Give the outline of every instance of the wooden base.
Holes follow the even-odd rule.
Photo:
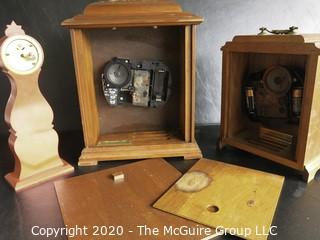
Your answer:
[[[39,173],[27,178],[21,180],[18,178],[12,173],[6,174],[5,178],[10,185],[16,190],[14,191],[19,191],[39,184],[43,183],[59,176],[74,172],[74,169],[70,164],[65,161],[62,162],[65,163],[61,166],[50,169]]]
[[[100,161],[126,160],[141,159],[152,158],[175,157],[184,157],[184,159],[198,159],[202,158],[202,153],[196,142],[190,143],[186,143],[183,142],[179,143],[157,144],[152,145],[128,146],[129,145],[115,146],[104,147],[98,146],[92,147],[88,147],[83,150],[78,163],[79,166],[89,166],[96,165]]]
[[[218,139],[217,146],[218,147],[220,151],[221,150],[227,145],[252,153],[261,157],[266,158],[278,163],[297,170],[300,175],[302,175],[303,180],[308,183],[312,181],[315,177],[316,173],[320,170],[320,157],[308,162],[308,163],[301,167],[298,163],[292,160],[289,160],[284,158],[279,155],[272,154],[268,152],[264,149],[261,149],[257,146],[249,146],[249,144],[244,144],[243,142],[239,141],[235,141],[231,139],[224,139],[224,141]]]
[[[301,170],[301,166],[299,166],[298,162],[294,161],[294,157],[292,153],[293,151],[291,148],[290,151],[284,152],[276,152],[262,146],[257,145],[249,142],[244,137],[240,137],[236,136],[238,137],[234,137],[226,138],[222,139],[222,146],[227,145],[237,148],[256,155],[265,158],[269,159],[273,161],[289,167],[297,170]]]

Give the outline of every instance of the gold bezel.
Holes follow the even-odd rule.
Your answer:
[[[28,75],[33,73],[41,67],[43,63],[44,57],[44,53],[42,47],[38,41],[32,37],[27,35],[14,35],[5,39],[0,48],[0,56],[3,66],[8,70],[16,74],[23,75]],[[5,55],[5,50],[12,41],[19,40],[17,39],[26,40],[32,43],[36,48],[38,52],[39,56],[39,60],[35,66],[30,70],[26,71],[19,71],[12,67],[7,61],[7,59]]]

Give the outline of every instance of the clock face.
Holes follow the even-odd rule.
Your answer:
[[[42,66],[44,56],[42,48],[40,44],[33,38],[29,36],[25,35],[16,35],[18,36],[13,36],[6,39],[3,43],[1,47],[1,58],[5,67],[9,70],[17,74],[25,75],[30,74],[34,72]]]

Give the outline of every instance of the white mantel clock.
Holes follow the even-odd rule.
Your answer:
[[[11,86],[11,93],[5,111],[5,120],[10,129],[9,145],[15,159],[15,167],[13,172],[6,175],[5,178],[16,191],[35,185],[53,178],[73,171],[73,167],[60,158],[58,152],[58,136],[56,132],[53,128],[53,111],[41,93],[38,84],[39,76],[44,58],[43,50],[39,42],[33,38],[25,34],[21,27],[12,22],[7,28],[4,37],[0,39],[0,67],[10,80]]]

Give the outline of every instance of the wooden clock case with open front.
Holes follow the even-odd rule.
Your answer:
[[[320,50],[319,45],[320,39],[320,35],[309,34],[311,35],[271,35],[249,36],[236,36],[231,42],[227,42],[222,49],[223,53],[223,75],[222,96],[221,131],[219,146],[230,145],[266,158],[292,168],[306,173],[307,180],[312,180],[320,166],[320,150],[319,146],[320,134],[319,122],[320,106],[320,66],[319,62]],[[305,70],[302,105],[300,119],[299,123],[294,124],[290,123],[286,120],[277,119],[270,120],[263,123],[251,121],[243,108],[242,101],[243,81],[248,72],[256,72],[276,65],[281,66],[290,66],[299,68]],[[293,142],[289,146],[281,148],[276,142],[264,141],[260,141],[261,134],[272,134],[279,135],[279,132],[283,133],[279,138],[287,136],[293,136]]]
[[[89,4],[85,9],[83,14],[64,21],[62,25],[68,27],[71,33],[72,43],[81,113],[85,146],[79,160],[79,165],[95,165],[98,161],[111,160],[137,159],[159,157],[183,157],[187,159],[195,159],[203,156],[194,138],[195,119],[195,25],[203,22],[202,18],[182,11],[180,6],[174,2],[169,0],[157,1],[150,0],[146,1],[105,1]],[[128,106],[109,107],[102,92],[101,81],[101,74],[104,64],[114,57],[122,57],[136,59],[158,59],[163,61],[170,67],[172,76],[172,91],[169,101],[163,106],[159,108],[144,108]]]

